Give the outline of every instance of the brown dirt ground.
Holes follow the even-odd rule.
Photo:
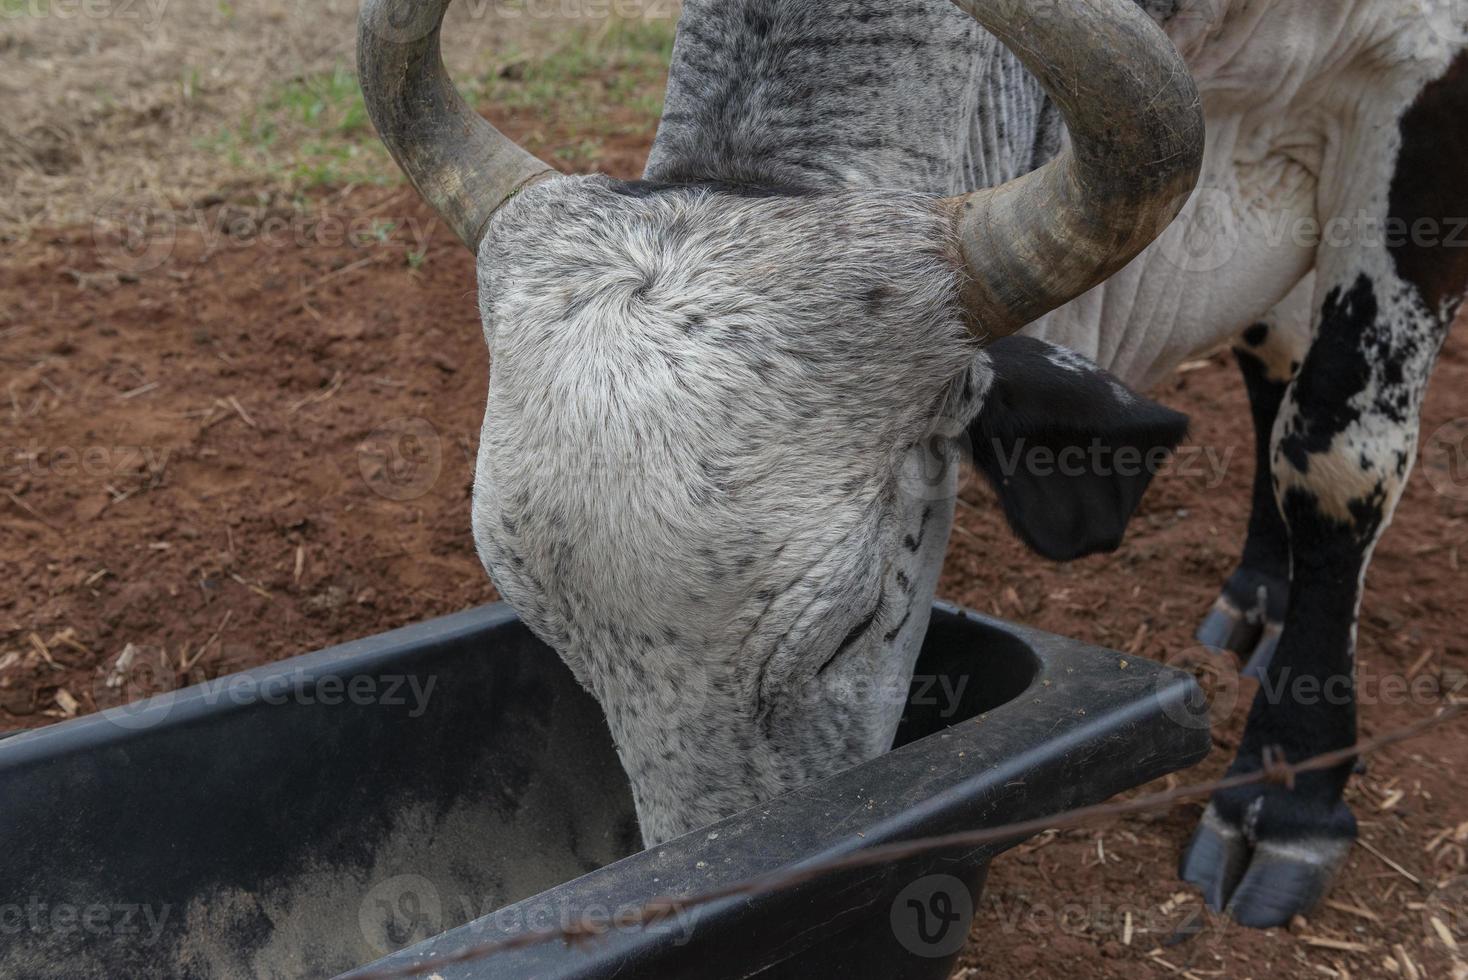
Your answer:
[[[468,492],[487,376],[469,256],[436,226],[423,260],[409,258],[428,212],[405,190],[363,189],[320,199],[313,220],[275,203],[210,202],[203,210],[209,233],[185,225],[157,265],[120,251],[107,226],[40,231],[0,250],[0,547],[9,586],[0,597],[0,728],[27,727],[495,599],[471,546]],[[995,865],[963,969],[992,976],[1399,977],[1456,975],[1433,916],[1468,944],[1468,808],[1455,773],[1468,772],[1468,726],[1460,725],[1380,756],[1350,792],[1370,846],[1356,850],[1327,907],[1292,929],[1250,933],[1200,911],[1196,895],[1175,883],[1175,859],[1201,809],[1197,804],[1035,839]],[[1194,444],[1233,455],[1220,484],[1177,472],[1159,479],[1119,553],[1063,567],[1032,559],[1009,537],[977,488],[969,486],[940,591],[948,599],[1145,656],[1165,659],[1191,647],[1190,633],[1233,564],[1247,511],[1250,445],[1243,393],[1223,355],[1187,366],[1159,394],[1194,417]],[[1468,665],[1458,619],[1468,503],[1438,494],[1420,472],[1374,563],[1361,631],[1361,671],[1368,679],[1411,671],[1452,684]],[[1424,433],[1468,413],[1468,347],[1451,340],[1429,397]],[[1392,703],[1383,690],[1362,711],[1367,735],[1428,715],[1438,702]],[[1189,780],[1220,773],[1239,734],[1243,700],[1217,731],[1217,751]],[[623,176],[637,172],[646,139],[608,146],[599,167]],[[118,688],[105,681],[129,643],[135,652]],[[359,245],[338,240],[349,227],[379,231]],[[497,112],[512,135],[523,135],[530,120]],[[285,226],[261,233],[266,216]]]

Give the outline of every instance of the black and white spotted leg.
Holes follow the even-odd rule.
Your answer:
[[[1232,651],[1247,660],[1246,673],[1257,676],[1272,658],[1282,627],[1289,591],[1288,532],[1274,494],[1272,464],[1274,427],[1289,384],[1299,371],[1311,332],[1312,280],[1307,278],[1291,296],[1262,320],[1245,331],[1234,345],[1234,353],[1248,393],[1255,440],[1255,468],[1246,539],[1240,562],[1195,635],[1199,642],[1212,648]]]
[[[1347,244],[1322,246],[1316,263],[1318,317],[1308,353],[1282,404],[1274,432],[1273,470],[1276,495],[1289,538],[1291,585],[1280,640],[1252,707],[1233,773],[1259,771],[1269,751],[1294,761],[1353,744],[1356,737],[1356,706],[1353,674],[1358,606],[1369,557],[1397,505],[1415,454],[1420,411],[1429,373],[1468,283],[1468,248],[1454,247],[1455,224],[1468,214],[1468,184],[1454,171],[1468,150],[1468,59],[1461,59],[1447,74],[1421,91],[1399,119],[1363,127],[1341,155],[1353,165],[1327,196],[1333,213],[1359,213],[1378,207],[1379,228],[1410,230],[1396,239],[1365,234]],[[1202,888],[1209,903],[1249,926],[1272,927],[1310,910],[1326,890],[1356,834],[1356,820],[1342,799],[1353,764],[1300,776],[1291,789],[1277,784],[1216,793],[1182,861],[1181,876]],[[1394,121],[1403,136],[1399,145],[1383,144],[1381,134]],[[1376,172],[1372,154],[1391,154]]]

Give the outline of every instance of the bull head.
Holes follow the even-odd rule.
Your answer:
[[[478,256],[481,312],[494,359],[475,482],[474,527],[479,553],[500,591],[601,701],[632,783],[645,838],[652,844],[887,749],[899,719],[953,519],[956,472],[922,477],[924,447],[973,423],[986,398],[1097,405],[1135,417],[1145,406],[1113,384],[1066,382],[1063,399],[1049,399],[1025,372],[1080,374],[1072,361],[1025,346],[996,385],[996,342],[1109,277],[1157,236],[1182,207],[1201,167],[1202,121],[1196,90],[1170,42],[1131,0],[954,0],[1016,53],[1063,111],[1071,144],[1046,167],[998,187],[947,199],[890,190],[747,194],[700,186],[645,188],[597,177],[560,177],[463,104],[441,64],[438,35],[448,0],[364,0],[359,42],[360,85],[379,133],[416,188]],[[1147,416],[1140,425],[1173,429],[1173,419]]]

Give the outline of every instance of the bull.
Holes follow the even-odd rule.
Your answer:
[[[1117,547],[1152,470],[1100,466],[1063,474],[1005,464],[1015,446],[1103,446],[1148,457],[1180,443],[1187,419],[1138,394],[1191,356],[1233,342],[1254,412],[1258,471],[1244,556],[1199,633],[1275,676],[1350,677],[1362,577],[1409,474],[1426,379],[1468,281],[1468,251],[1356,233],[1340,241],[1306,233],[1347,216],[1387,229],[1468,214],[1468,186],[1451,172],[1466,146],[1468,0],[1064,0],[686,0],[678,25],[664,111],[642,180],[559,175],[462,104],[437,53],[445,0],[365,0],[358,67],[371,118],[408,178],[477,256],[480,315],[493,360],[471,512],[477,549],[497,588],[601,702],[630,779],[645,841],[652,845],[886,750],[895,731],[952,525],[958,473],[941,447],[966,442],[1014,531],[1040,554],[1066,560]],[[1273,926],[1315,905],[1355,836],[1343,768],[1216,795],[1183,859],[1182,874],[1246,925]],[[1263,688],[1232,768],[1257,771],[1275,746],[1292,760],[1353,743],[1356,707],[1349,696],[1299,705]],[[1228,247],[1200,256],[1191,237],[1211,218],[1231,230]]]

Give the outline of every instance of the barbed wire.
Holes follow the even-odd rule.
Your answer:
[[[1387,733],[1293,763],[1287,761],[1277,748],[1264,751],[1261,770],[1181,786],[1125,800],[1095,804],[995,827],[965,831],[876,846],[801,867],[781,869],[682,897],[657,897],[633,909],[618,912],[614,921],[586,916],[562,926],[527,931],[508,938],[490,940],[417,963],[351,972],[352,980],[402,980],[445,967],[550,942],[581,943],[601,936],[612,930],[651,926],[683,912],[731,897],[751,897],[786,890],[838,872],[903,861],[941,851],[1000,843],[1050,830],[1069,829],[1096,819],[1164,809],[1177,803],[1236,788],[1272,784],[1292,789],[1299,775],[1334,768],[1419,737],[1468,714],[1468,705],[1453,703],[1435,715]]]

